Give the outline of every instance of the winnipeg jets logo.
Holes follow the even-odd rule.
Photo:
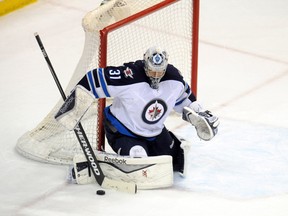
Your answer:
[[[153,61],[156,65],[160,65],[163,61],[163,59],[161,55],[157,53],[157,54],[153,56]]]
[[[128,67],[123,71],[126,78],[130,77],[131,78],[133,79],[134,77],[133,78],[133,73],[131,69]]]
[[[150,107],[152,108],[148,110],[148,114],[149,114],[151,120],[157,119],[160,114],[161,114],[162,110],[160,107],[159,109],[158,102],[157,100],[156,103],[155,102],[154,107]]]
[[[153,124],[156,123],[163,117],[167,110],[167,106],[165,102],[163,100],[159,99],[155,99],[155,100],[150,101],[145,107],[142,114],[143,121],[149,124]]]

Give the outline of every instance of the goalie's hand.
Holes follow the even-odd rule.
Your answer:
[[[196,129],[198,137],[202,139],[207,141],[210,140],[217,134],[218,130],[219,121],[218,117],[214,116],[211,112],[207,110],[205,111],[196,113],[195,111],[188,107],[184,107],[182,116],[183,120],[190,122]]]

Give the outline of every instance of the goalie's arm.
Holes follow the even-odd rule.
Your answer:
[[[201,105],[196,101],[195,101],[188,107],[184,107],[183,110],[182,116],[183,120],[184,120],[192,124],[195,128],[197,132],[198,137],[202,139],[207,141],[210,140],[217,134],[218,130],[219,121],[218,117],[214,116],[211,112],[207,110],[205,111],[203,110]]]
[[[131,83],[125,83],[128,79],[122,79],[124,74],[119,72],[125,70],[125,66],[113,67],[109,66],[105,68],[97,68],[90,71],[85,74],[77,84],[75,88],[71,92],[55,116],[55,119],[68,129],[73,130],[80,121],[84,115],[89,109],[95,100],[101,98],[115,97],[119,92],[113,90],[114,94],[110,91],[112,87],[123,83],[127,85]],[[98,78],[102,76],[102,80]],[[118,73],[114,73],[115,70]]]

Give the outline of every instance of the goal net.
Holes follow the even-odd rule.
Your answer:
[[[118,66],[126,62],[142,59],[145,51],[150,47],[155,45],[165,48],[169,54],[169,62],[179,69],[187,82],[191,85],[192,90],[196,95],[197,85],[197,68],[198,36],[199,0],[104,0],[100,6],[85,15],[82,21],[82,25],[85,32],[85,40],[83,52],[75,71],[66,89],[66,95],[70,92],[78,81],[89,71],[98,67],[104,67],[108,65]],[[62,98],[41,122],[33,129],[27,132],[19,138],[15,149],[21,154],[29,158],[44,162],[60,164],[71,164],[76,153],[82,152],[81,148],[73,131],[68,131],[53,118],[56,112],[63,103]],[[102,112],[106,103],[105,99],[95,100],[93,105],[85,115],[81,121],[83,127],[92,147],[99,150],[104,148],[105,138],[102,124],[103,118]]]

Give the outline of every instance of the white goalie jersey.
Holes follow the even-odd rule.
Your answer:
[[[173,109],[177,112],[183,114],[183,120],[190,122],[196,128],[197,134],[202,140],[210,140],[217,134],[219,122],[218,117],[214,116],[211,112],[203,109],[196,99],[189,86],[184,80],[179,71],[173,66],[168,64],[166,72],[159,84],[159,88],[155,89],[150,86],[149,79],[146,75],[144,70],[143,61],[140,60],[124,64],[123,66],[115,67],[98,68],[88,72],[81,80],[56,115],[55,118],[70,130],[74,128],[96,98],[114,97],[113,104],[104,110],[104,115],[118,132],[125,135],[133,137],[138,136],[149,138],[159,135],[164,127],[164,123],[169,114]],[[69,109],[73,110],[71,113]]]
[[[159,89],[152,89],[149,84],[149,79],[146,75],[144,69],[143,61],[140,60],[135,62],[126,63],[122,66],[114,67],[99,68],[89,72],[86,75],[78,84],[79,85],[85,88],[96,98],[113,97],[113,103],[109,109],[109,113],[106,109],[106,117],[113,123],[113,119],[109,119],[111,114],[131,131],[139,136],[148,137],[152,137],[160,134],[164,126],[164,123],[169,114],[173,109],[181,114],[184,107],[187,106],[196,100],[188,85],[183,79],[179,71],[173,65],[168,65],[166,72],[159,85]],[[114,121],[114,125],[118,131],[125,134],[122,127]]]

